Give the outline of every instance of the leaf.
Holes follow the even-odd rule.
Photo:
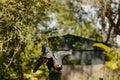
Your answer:
[[[108,56],[110,60],[113,60],[115,55],[114,56],[115,52],[111,52],[111,48],[101,43],[94,43],[93,45],[94,47],[98,47],[102,49],[103,49],[105,55]]]
[[[36,78],[31,74],[24,73],[24,75],[27,79],[34,80],[38,80],[38,78]]]
[[[114,70],[118,69],[117,62],[113,61],[108,61],[110,62],[106,62],[106,65],[109,69]]]
[[[0,51],[2,51],[3,44],[4,43],[0,42]]]
[[[39,75],[43,74],[44,72],[40,70],[37,70],[36,74]]]
[[[27,78],[31,78],[33,76],[30,74],[24,73],[24,76]]]
[[[94,43],[93,45],[94,47],[98,47],[102,49],[107,52],[110,50],[110,47],[107,46],[101,43]]]
[[[0,0],[0,3],[4,3],[3,4],[8,0]]]

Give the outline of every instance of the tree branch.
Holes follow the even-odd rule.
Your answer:
[[[114,33],[116,34],[120,34],[120,27],[119,29],[120,25],[120,5],[119,3],[118,12],[118,16],[119,16],[116,24],[114,28]]]
[[[14,53],[7,66],[8,68],[10,66],[13,60],[20,49],[21,47],[21,46],[20,42],[22,41],[20,41],[15,50]]]

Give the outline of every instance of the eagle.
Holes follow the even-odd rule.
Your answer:
[[[61,69],[62,71],[62,61],[65,56],[70,55],[72,54],[72,50],[56,51],[51,51],[49,47],[47,45],[43,45],[43,53],[45,53],[45,55],[44,56],[40,56],[40,58],[36,61],[35,66],[33,70],[33,72],[36,72],[41,65],[45,63],[47,63],[47,67],[49,70],[50,72],[52,68],[58,71],[58,73]]]

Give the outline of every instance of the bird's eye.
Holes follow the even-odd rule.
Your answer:
[[[58,69],[58,71],[62,69],[62,65],[58,65],[56,69],[57,71]]]
[[[58,65],[58,67],[61,67],[61,65]]]
[[[58,65],[57,68],[58,69],[62,69],[62,65]]]

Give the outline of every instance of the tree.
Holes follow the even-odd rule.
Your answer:
[[[105,42],[111,42],[111,41],[113,39],[113,37],[117,35],[120,34],[120,29],[119,28],[120,25],[119,26],[120,18],[119,17],[120,16],[120,5],[119,2],[117,2],[113,0],[107,0],[107,1],[104,1],[102,0],[101,1],[99,0],[99,4],[100,4],[99,10],[100,9],[100,19],[101,19],[102,32],[103,32],[103,35],[105,35],[105,36],[103,36],[104,38],[103,38]],[[106,35],[106,38],[105,38]],[[107,27],[108,27],[108,28]]]
[[[41,47],[43,43],[44,43],[46,38],[56,35],[62,35],[68,33],[74,34],[76,35],[94,39],[95,39],[97,35],[99,41],[100,39],[101,41],[101,36],[99,30],[96,29],[91,27],[95,20],[92,18],[94,17],[90,18],[89,17],[90,21],[82,18],[86,15],[90,15],[83,9],[85,8],[80,5],[87,2],[81,2],[81,0],[60,0],[62,1],[56,0],[27,0],[29,1],[23,0],[0,0],[0,74],[0,79],[7,79],[11,80],[22,79],[20,80],[31,78],[45,78],[48,73],[42,71],[47,71],[47,70],[44,64],[41,68],[44,70],[40,70],[35,74],[33,74],[32,71],[34,63],[38,57],[42,54]],[[101,15],[103,15],[104,10],[105,6],[101,7],[99,6],[104,5],[100,3],[98,8],[103,10],[101,11],[103,12],[97,12]],[[56,21],[54,26],[51,27],[51,21],[53,21],[53,17]],[[101,21],[103,18],[103,22],[101,23],[102,25],[106,16],[100,16]],[[104,31],[104,27],[101,29],[106,33],[110,32],[108,31]],[[110,12],[105,12],[106,15]],[[56,16],[51,17],[51,15],[55,15]],[[105,5],[107,6],[109,4],[104,4]],[[106,11],[110,11],[112,10],[108,10]],[[110,41],[108,40],[106,39],[106,41]],[[109,19],[108,15],[107,18]],[[115,32],[118,33],[118,31]],[[104,2],[106,1],[101,1]]]
[[[41,41],[41,36],[39,36],[39,31],[36,26],[39,21],[43,21],[50,18],[48,18],[48,13],[52,8],[53,6],[51,5],[52,1],[45,0],[47,1],[41,0],[27,0],[29,1],[23,0],[0,0],[0,73],[1,71],[0,78],[2,80],[6,79],[13,80],[19,79],[21,80],[25,79],[27,73],[31,73],[32,68],[34,63],[37,56],[39,57],[41,54],[41,44],[40,39]],[[44,74],[45,76],[45,73],[41,73]]]

